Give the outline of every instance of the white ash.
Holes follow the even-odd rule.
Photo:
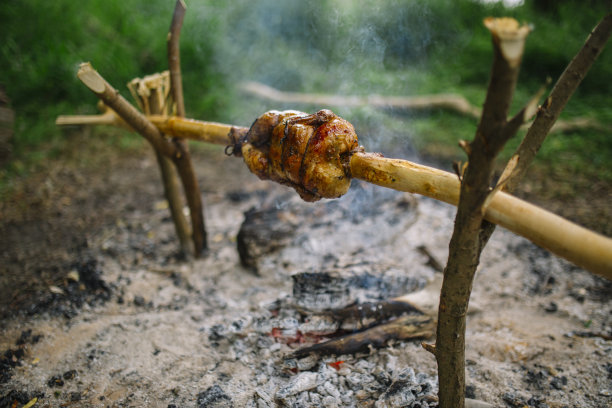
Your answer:
[[[373,200],[375,208],[365,209],[341,198],[330,212],[325,202],[310,204],[311,218],[295,213],[301,222],[294,238],[285,247],[259,260],[259,277],[241,267],[234,239],[247,209],[262,205],[262,197],[277,198],[277,193],[259,195],[257,191],[283,189],[244,175],[242,162],[230,171],[198,171],[215,177],[205,181],[220,191],[207,193],[207,225],[213,238],[210,256],[192,263],[172,261],[176,245],[173,225],[165,211],[127,212],[120,222],[88,238],[88,246],[104,266],[102,278],[114,288],[111,300],[72,317],[7,318],[0,330],[2,350],[13,348],[23,329],[33,329],[33,334],[45,334],[38,343],[30,345],[22,366],[14,368],[10,381],[1,385],[0,395],[15,390],[32,395],[46,394],[35,406],[105,407],[156,406],[194,407],[198,396],[220,395],[217,403],[250,408],[279,406],[276,396],[296,376],[306,372],[317,374],[317,387],[286,398],[291,406],[375,407],[396,404],[415,396],[414,407],[434,406],[436,360],[416,342],[398,342],[380,350],[351,355],[284,360],[300,343],[285,344],[271,334],[276,325],[286,336],[327,325],[304,318],[291,303],[291,275],[304,271],[321,271],[362,263],[393,266],[409,276],[433,276],[427,257],[417,249],[424,245],[442,264],[447,257],[455,208],[418,198],[418,206],[400,204],[404,199]],[[579,332],[609,333],[612,322],[610,287],[588,273],[576,269],[499,227],[483,254],[469,304],[480,303],[481,311],[468,317],[466,348],[468,384],[472,397],[500,406],[524,406],[530,401],[551,406],[601,407],[609,405],[612,348],[608,340],[579,336]],[[49,378],[75,368],[80,375],[61,389],[46,386]],[[234,190],[252,192],[243,201],[228,201],[223,190],[234,181]],[[400,374],[410,367],[416,374],[407,381],[400,379]],[[538,384],[533,383],[531,372],[543,373]],[[70,402],[72,392],[80,392],[81,401]],[[143,296],[144,306],[134,305],[135,296]],[[219,162],[199,160],[201,167]],[[546,306],[556,303],[557,311]]]
[[[273,317],[266,311],[250,320],[228,323],[227,327],[216,325],[209,328],[209,336],[215,340],[218,348],[225,349],[225,354],[233,358],[251,362],[258,372],[257,377],[257,387],[249,404],[255,407],[271,407],[275,406],[298,407],[320,406],[327,407],[351,407],[368,402],[371,406],[382,407],[436,407],[437,380],[435,376],[422,373],[416,374],[414,369],[401,367],[395,354],[398,350],[384,349],[368,354],[320,357],[313,355],[298,359],[283,358],[292,351],[289,346],[275,341],[295,338],[300,326],[297,312],[280,308],[277,316]],[[400,348],[404,346],[400,343],[395,346]],[[271,335],[273,329],[276,338]]]

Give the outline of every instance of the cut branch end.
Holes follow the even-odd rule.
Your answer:
[[[102,93],[105,89],[105,83],[104,79],[100,76],[98,72],[93,69],[92,65],[88,62],[83,62],[85,63],[81,63],[79,69],[77,73],[77,77],[92,91],[97,94]]]
[[[526,25],[520,25],[515,19],[506,17],[502,18],[497,18],[489,17],[484,20],[484,24],[490,31],[504,58],[512,68],[516,68],[520,63],[523,53],[525,41],[527,36],[531,30],[530,26]]]
[[[422,342],[421,345],[425,350],[429,352],[435,356],[436,354],[436,349],[435,344],[433,344]]]

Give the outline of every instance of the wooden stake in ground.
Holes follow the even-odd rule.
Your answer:
[[[474,139],[471,143],[464,142],[460,144],[468,156],[469,162],[465,172],[462,176],[461,190],[454,230],[449,249],[449,257],[444,276],[440,299],[436,346],[427,345],[426,349],[434,354],[438,363],[439,391],[440,408],[463,407],[465,400],[465,322],[474,275],[481,253],[494,227],[484,222],[484,216],[497,192],[513,178],[515,183],[537,151],[565,103],[592,63],[610,34],[609,15],[602,22],[608,21],[607,36],[596,29],[593,36],[601,43],[596,47],[585,46],[577,58],[581,60],[578,64],[569,64],[576,67],[567,78],[567,83],[559,82],[554,88],[563,90],[555,102],[558,107],[547,113],[553,101],[549,98],[532,127],[537,135],[526,138],[529,153],[520,158],[521,147],[508,165],[495,189],[490,188],[495,158],[507,140],[513,136],[531,108],[527,107],[511,120],[506,120],[516,81],[528,28],[519,26],[513,19],[486,19],[485,24],[492,34],[494,49],[494,59],[489,86],[481,120]],[[602,264],[602,273],[611,275],[612,266]]]
[[[176,233],[180,243],[183,254],[187,257],[194,252],[191,240],[191,231],[183,212],[183,200],[181,199],[180,188],[177,175],[177,171],[172,160],[159,152],[155,151],[162,178],[164,188],[164,192],[175,228]],[[128,83],[128,88],[144,113],[148,115],[166,115],[170,114],[171,104],[172,100],[169,96],[170,86],[169,71],[148,76],[141,79],[139,78],[134,79]]]
[[[187,143],[179,139],[172,139],[179,154],[173,159],[182,182],[190,213],[192,225],[192,237],[194,245],[195,256],[198,257],[207,251],[207,240],[202,201],[199,185],[193,168]],[[171,91],[176,105],[176,115],[184,118],[185,112],[180,65],[179,39],[186,8],[183,0],[177,0],[175,7],[171,24],[167,39],[167,49],[170,74]]]
[[[428,351],[433,351],[438,364],[439,400],[441,408],[463,408],[465,396],[465,339],[466,317],[474,276],[482,248],[479,234],[486,210],[485,204],[491,192],[490,186],[493,175],[495,158],[508,139],[514,135],[522,123],[522,119],[507,121],[508,112],[515,87],[526,38],[530,28],[520,25],[513,19],[485,19],[485,24],[492,34],[494,49],[494,58],[490,81],[481,119],[473,142],[461,144],[468,156],[468,165],[462,177],[460,197],[454,229],[449,248],[449,258],[445,269],[440,299],[438,322],[435,348],[429,347]]]
[[[185,156],[184,152],[179,144],[172,140],[165,138],[162,132],[124,98],[94,70],[90,63],[82,63],[76,76],[108,106],[116,112],[121,118],[126,123],[150,142],[157,153],[171,159],[177,168],[187,196],[192,218],[193,233],[192,237],[194,245],[195,254],[196,258],[206,251],[205,233],[201,208],[196,205],[199,198],[199,191],[189,156]],[[197,199],[193,197],[193,192],[197,192]],[[199,235],[194,234],[196,230],[200,231]],[[192,192],[191,197],[187,192]]]

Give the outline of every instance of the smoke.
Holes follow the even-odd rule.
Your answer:
[[[197,35],[207,36],[206,25],[216,34],[212,58],[215,69],[225,75],[228,92],[234,93],[227,119],[239,123],[247,124],[266,110],[291,108],[311,111],[324,107],[302,106],[285,106],[244,96],[232,86],[244,81],[257,81],[284,91],[337,94],[342,95],[410,95],[415,93],[408,75],[401,71],[406,68],[418,67],[426,57],[432,42],[430,31],[431,14],[427,6],[415,0],[375,1],[322,0],[316,1],[288,0],[280,2],[275,0],[237,0],[230,2],[213,2],[190,5],[189,13],[197,13],[198,24],[201,28]],[[368,108],[351,109],[334,106],[334,111],[369,133],[374,125],[378,129],[372,136],[373,148],[382,143],[377,139],[388,137],[384,122],[397,121],[397,117],[390,116],[385,112],[374,112]]]
[[[227,93],[232,96],[223,120],[247,126],[258,116],[270,109],[296,109],[310,112],[329,107],[278,103],[243,95],[236,85],[245,81],[257,81],[283,91],[345,95],[378,95],[401,96],[418,94],[411,80],[413,73],[422,67],[435,40],[430,27],[434,24],[434,18],[428,5],[416,0],[367,1],[333,0],[306,1],[300,0],[236,0],[229,2],[214,1],[204,4],[190,6],[190,13],[196,13],[203,37],[207,35],[205,25],[217,33],[211,58],[216,70],[224,74]],[[398,113],[366,106],[357,108],[333,106],[333,111],[354,124],[362,145],[369,151],[379,151],[389,156],[415,159],[409,113],[405,112]],[[352,198],[354,204],[358,199]]]

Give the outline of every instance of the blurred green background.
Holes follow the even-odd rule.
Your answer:
[[[501,3],[486,4],[476,1],[417,0],[361,1],[339,0],[302,1],[252,0],[187,0],[187,12],[181,36],[181,59],[188,117],[248,126],[256,116],[271,108],[317,109],[322,107],[283,106],[244,95],[237,86],[240,81],[255,80],[285,91],[350,94],[415,95],[453,92],[465,96],[476,106],[483,105],[491,59],[490,36],[481,23],[485,16],[511,16],[533,25],[534,30],[529,37],[515,101],[515,111],[550,76],[555,80],[583,43],[593,26],[609,11],[609,1],[527,1],[522,5],[508,9]],[[107,80],[127,96],[125,85],[129,80],[166,69],[166,35],[174,6],[173,0],[101,0],[75,1],[3,0],[0,10],[0,80],[16,112],[13,160],[1,172],[3,180],[26,172],[47,156],[60,154],[66,139],[54,123],[56,115],[96,113],[96,98],[74,77],[79,63],[88,60]],[[417,153],[450,169],[451,159],[464,159],[456,144],[459,139],[472,139],[477,121],[451,113],[433,110],[425,113],[387,111],[365,108],[333,108],[338,113],[355,124],[365,148],[405,156]],[[549,171],[570,176],[577,173],[612,182],[612,138],[609,131],[583,130],[549,136],[539,159]],[[590,117],[610,128],[612,124],[612,50],[605,49],[561,118]],[[507,158],[518,142],[516,138],[503,153]]]

